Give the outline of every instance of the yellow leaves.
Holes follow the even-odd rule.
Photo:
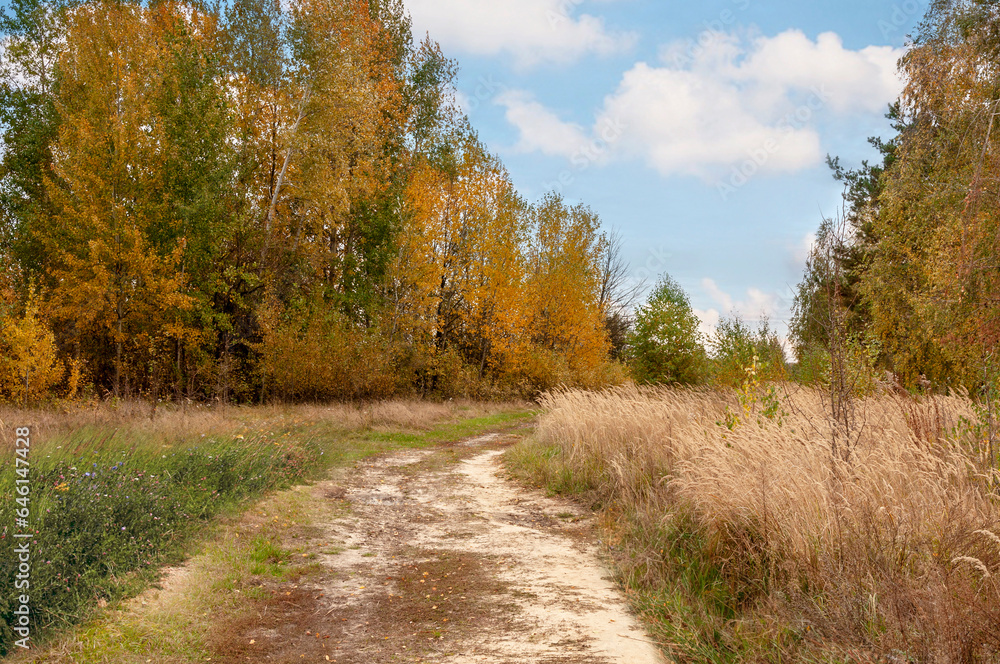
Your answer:
[[[996,149],[1000,134],[995,91],[998,83],[993,36],[981,19],[968,14],[971,6],[944,3],[931,9],[919,39],[900,62],[907,85],[901,97],[900,134],[871,219],[871,233],[876,239],[860,286],[872,319],[870,330],[882,346],[882,359],[906,386],[916,386],[924,374],[934,383],[972,386],[983,378],[982,361],[997,345],[1000,311],[996,304],[1000,283],[992,266],[1000,246],[999,221],[995,203],[999,195],[1000,158]],[[979,23],[984,29],[968,29]]]
[[[402,234],[400,250],[392,272],[398,304],[394,319],[421,335],[438,331],[445,345],[456,344],[481,366],[503,364],[519,344],[526,342],[527,308],[524,302],[526,229],[524,208],[500,163],[473,140],[464,139],[457,172],[451,175],[424,162],[415,168],[407,194],[412,213]]]
[[[0,321],[0,399],[14,403],[35,402],[48,396],[52,387],[65,376],[65,368],[56,358],[55,336],[38,316],[37,306],[32,295],[28,302],[26,312],[20,319]],[[78,366],[76,377],[78,381]]]
[[[275,309],[263,321],[263,342],[259,345],[268,382],[274,392],[287,398],[302,399],[347,398],[382,398],[392,393],[396,386],[392,353],[377,329],[367,330],[355,324],[338,312],[329,310],[318,300],[303,308],[279,313]]]
[[[606,359],[608,343],[603,324],[603,314],[598,302],[599,278],[598,262],[603,248],[603,237],[599,235],[599,222],[595,214],[583,206],[568,208],[558,196],[551,196],[538,205],[534,212],[536,229],[531,258],[530,300],[534,303],[532,329],[542,346],[564,353],[572,371],[594,370]]]
[[[467,364],[481,373],[488,369],[501,380],[551,386],[559,381],[574,382],[573,374],[597,371],[606,362],[608,346],[598,297],[599,285],[597,264],[603,244],[596,215],[584,208],[568,208],[557,198],[528,209],[517,195],[502,164],[472,140],[464,142],[454,174],[421,162],[413,172],[407,193],[411,211],[392,273],[396,307],[392,314],[393,327],[402,326],[414,335],[434,342],[438,353],[444,348],[458,348]]]

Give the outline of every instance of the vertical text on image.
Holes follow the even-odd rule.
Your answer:
[[[15,501],[17,505],[15,509],[15,529],[14,538],[20,541],[14,549],[16,559],[15,589],[21,593],[14,603],[13,615],[10,627],[19,638],[15,643],[18,647],[28,649],[30,636],[30,580],[31,576],[30,553],[30,545],[33,534],[29,529],[31,492],[29,455],[31,442],[31,432],[29,427],[16,428],[15,461]]]

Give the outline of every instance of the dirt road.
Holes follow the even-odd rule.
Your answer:
[[[618,591],[598,559],[589,516],[568,503],[517,487],[500,476],[499,456],[510,439],[494,433],[444,449],[405,452],[362,463],[351,471],[303,489],[314,526],[295,542],[315,563],[313,572],[295,584],[267,587],[269,596],[238,621],[217,626],[213,661],[330,662],[361,664],[386,662],[648,664],[663,662],[628,611]]]

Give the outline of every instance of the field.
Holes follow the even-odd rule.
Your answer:
[[[505,454],[506,471],[522,482],[569,498],[598,516],[598,530],[618,581],[657,644],[678,662],[999,662],[1000,651],[1000,507],[997,502],[997,428],[990,412],[963,395],[917,397],[884,393],[854,402],[849,421],[834,422],[825,393],[801,386],[755,384],[738,391],[625,387],[596,392],[569,390],[545,394],[534,433],[522,427]],[[300,492],[282,490],[326,477],[371,456],[424,447],[431,456],[400,475],[408,483],[436,476],[473,452],[449,444],[524,423],[536,414],[529,405],[392,401],[365,405],[234,407],[156,407],[141,402],[39,411],[1,410],[4,459],[13,457],[15,427],[28,422],[34,430],[31,452],[32,574],[33,644],[54,648],[39,661],[124,661],[167,650],[148,650],[147,636],[184,622],[190,635],[171,646],[170,661],[193,661],[211,650],[192,622],[231,601],[190,586],[157,615],[123,602],[156,582],[162,568],[195,555],[197,573],[251,593],[256,577],[277,579],[294,593],[296,580],[318,572],[301,525],[322,518]],[[0,573],[12,589],[16,560],[9,528],[0,536]],[[0,473],[1,495],[14,496],[15,470],[8,462]],[[0,600],[6,626],[12,622],[15,594],[9,589]],[[17,505],[6,499],[0,502],[2,524],[12,524]],[[256,535],[264,514],[274,522],[271,536]],[[9,652],[15,635],[6,627],[0,645]],[[451,478],[441,486],[443,504],[454,502],[448,495]],[[287,564],[301,548],[302,563]]]
[[[507,453],[508,465],[523,479],[578,498],[600,511],[618,577],[639,612],[652,621],[655,639],[679,662],[993,662],[1000,661],[1000,515],[989,419],[962,396],[909,397],[884,394],[856,402],[850,427],[833,425],[823,393],[796,386],[779,386],[756,394],[626,387],[602,392],[565,391],[546,396],[536,436]]]
[[[239,514],[265,494],[315,478],[332,468],[347,466],[367,456],[402,448],[418,448],[461,438],[530,417],[524,404],[437,403],[413,401],[392,401],[367,405],[260,407],[156,407],[140,402],[117,405],[76,406],[62,411],[0,410],[4,466],[0,470],[0,580],[0,615],[0,655],[11,650],[15,637],[10,628],[15,610],[17,558],[13,533],[15,503],[14,432],[17,427],[31,425],[30,474],[31,581],[32,645],[42,644],[53,631],[84,622],[99,609],[140,592],[156,579],[162,566],[178,562],[197,549],[222,519]]]

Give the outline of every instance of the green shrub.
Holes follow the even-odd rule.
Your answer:
[[[740,387],[745,380],[747,367],[755,367],[756,376],[763,382],[786,380],[787,372],[784,350],[776,333],[771,329],[767,320],[762,320],[755,329],[747,323],[737,314],[720,320],[711,344],[714,352],[712,364],[715,383],[721,386]]]

